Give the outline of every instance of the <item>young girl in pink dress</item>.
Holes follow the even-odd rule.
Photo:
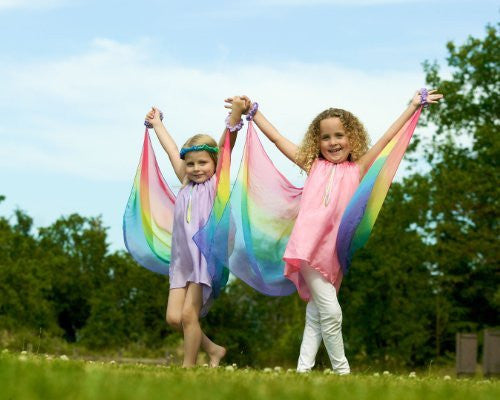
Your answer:
[[[201,330],[199,318],[207,313],[213,299],[212,288],[212,278],[207,267],[207,262],[193,240],[193,236],[204,226],[208,219],[214,202],[216,185],[216,172],[219,150],[224,144],[225,133],[218,146],[214,139],[207,135],[201,134],[192,137],[182,146],[180,153],[176,144],[161,121],[159,110],[154,108],[146,114],[145,121],[153,127],[161,144],[167,153],[176,175],[183,185],[177,196],[175,203],[172,238],[171,259],[169,271],[170,286],[166,316],[167,323],[175,329],[184,333],[184,356],[183,367],[195,366],[200,346],[206,351],[210,359],[210,366],[216,367],[227,352],[225,348],[214,343]],[[245,107],[245,101],[235,96],[231,109],[231,113],[226,121],[228,130],[232,133],[230,144],[232,149],[236,137],[236,133],[242,126],[241,114]]]
[[[341,330],[342,314],[337,295],[342,279],[342,271],[337,257],[335,245],[340,222],[345,209],[364,175],[376,157],[423,103],[436,103],[443,96],[433,91],[416,92],[408,107],[372,148],[368,150],[368,136],[361,122],[350,112],[340,109],[330,108],[320,113],[311,123],[300,146],[293,143],[280,133],[264,116],[258,109],[257,102],[251,105],[250,114],[259,128],[277,147],[282,153],[306,172],[308,176],[303,190],[299,212],[283,258],[286,263],[284,273],[295,285],[301,298],[307,302],[305,326],[297,368],[297,372],[307,372],[312,369],[319,346],[323,340],[334,371],[339,374],[350,374],[350,367],[345,356]],[[252,103],[245,96],[246,103]],[[227,99],[228,104],[233,100]]]

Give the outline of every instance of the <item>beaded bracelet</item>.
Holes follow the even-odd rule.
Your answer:
[[[150,129],[154,127],[153,126],[150,122],[146,121],[144,121],[144,125],[148,128]],[[160,114],[160,119],[162,122],[163,118],[163,113],[159,110],[158,110]]]
[[[246,120],[249,121],[253,120],[254,117],[258,109],[258,103],[256,102],[255,101],[252,105],[252,106],[246,117]]]
[[[427,99],[428,95],[428,90],[425,88],[420,89],[421,99],[420,103],[423,107],[427,107],[428,105]]]
[[[240,119],[240,120],[236,125],[232,126],[230,124],[230,118],[231,114],[229,114],[226,118],[225,123],[226,121],[226,126],[232,134],[233,133],[239,131],[243,126],[243,119]]]

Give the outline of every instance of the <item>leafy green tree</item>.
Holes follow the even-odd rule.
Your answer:
[[[486,35],[483,39],[469,37],[463,45],[458,47],[452,42],[447,44],[449,55],[447,60],[451,74],[449,78],[441,78],[439,64],[426,62],[424,66],[427,83],[445,95],[445,102],[438,107],[432,107],[424,117],[438,128],[431,144],[424,146],[426,157],[431,167],[429,178],[432,187],[429,194],[430,212],[426,235],[432,243],[432,255],[431,262],[436,296],[435,345],[437,355],[453,349],[454,332],[466,330],[476,330],[499,324],[499,255],[498,248],[499,228],[500,172],[499,168],[500,152],[499,130],[500,102],[500,45],[497,25],[486,27]]]
[[[107,251],[106,236],[106,230],[102,225],[101,218],[86,218],[73,213],[68,217],[61,217],[49,227],[39,229],[39,244],[46,255],[39,261],[43,269],[50,272],[51,291],[48,298],[54,305],[59,326],[63,329],[65,339],[72,342],[78,340],[77,333],[85,324],[90,315],[90,301],[94,292],[99,289],[107,273],[104,263],[105,256]]]
[[[397,183],[393,184],[374,228],[373,234],[366,247],[354,259],[351,269],[345,278],[340,293],[340,301],[343,307],[344,321],[344,333],[346,353],[358,365],[378,363],[391,367],[405,365],[420,365],[425,363],[432,354],[431,342],[432,308],[432,290],[430,282],[431,276],[427,263],[429,249],[418,232],[418,223],[425,219],[426,188],[422,177],[414,176],[402,185]]]

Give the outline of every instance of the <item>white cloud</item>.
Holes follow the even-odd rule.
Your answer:
[[[404,108],[413,91],[422,84],[423,75],[420,71],[367,74],[360,70],[346,69],[333,64],[284,63],[280,65],[226,65],[222,68],[206,69],[181,66],[170,60],[159,60],[149,56],[154,47],[148,40],[133,44],[123,44],[105,39],[96,39],[90,48],[78,55],[65,59],[28,65],[20,64],[3,64],[0,68],[0,107],[5,115],[23,116],[21,124],[18,119],[7,119],[0,129],[2,144],[0,151],[0,166],[35,171],[64,172],[73,176],[94,180],[130,181],[137,165],[143,130],[143,116],[151,105],[156,105],[164,111],[166,125],[180,146],[190,136],[199,132],[206,132],[218,137],[222,130],[226,111],[223,107],[223,98],[235,94],[247,94],[261,104],[261,109],[283,134],[287,135],[292,141],[299,142],[309,123],[315,115],[327,107],[333,106],[351,110],[364,122],[373,138],[378,138]],[[264,143],[278,165],[296,176],[297,172],[283,156],[275,151],[269,143]],[[159,156],[166,169],[165,157]]]

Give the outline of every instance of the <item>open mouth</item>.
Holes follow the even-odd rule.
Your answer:
[[[339,152],[343,149],[340,147],[336,147],[332,149],[329,149],[328,151],[329,153],[334,154]]]

